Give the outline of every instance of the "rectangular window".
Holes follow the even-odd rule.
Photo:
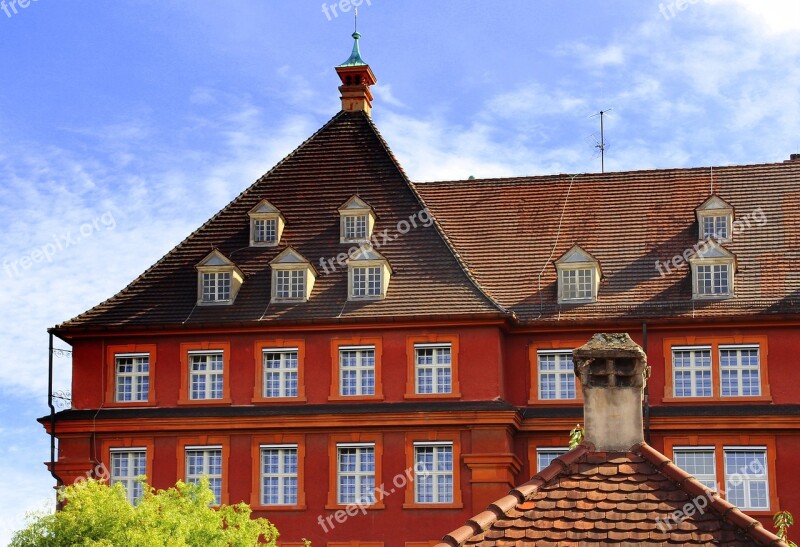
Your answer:
[[[231,272],[212,272],[202,274],[203,290],[203,302],[213,302],[230,300],[231,294]]]
[[[414,469],[415,477],[414,482],[416,503],[453,503],[454,476],[453,459],[453,448],[452,443],[414,443]]]
[[[254,221],[254,242],[261,243],[275,243],[277,236],[277,219],[258,219]]]
[[[673,347],[672,352],[673,382],[676,397],[712,397],[712,375],[711,352],[710,347],[694,348]]]
[[[276,298],[285,299],[305,299],[305,278],[306,272],[303,270],[275,270],[276,288]]]
[[[149,366],[150,360],[148,354],[124,354],[115,356],[116,384],[116,402],[147,402],[149,398]]]
[[[187,447],[185,451],[186,465],[185,464],[186,474],[185,480],[188,483],[198,484],[203,477],[207,478],[209,482],[209,487],[214,494],[214,500],[213,505],[220,505],[222,498],[222,451],[221,447]]]
[[[375,504],[375,444],[337,444],[337,503],[341,505],[356,504]]]
[[[358,216],[344,216],[344,239],[349,240],[362,240],[367,239],[367,229],[368,223],[366,215],[360,215]]]
[[[536,455],[537,472],[539,472],[550,465],[557,457],[567,453],[569,449],[565,448],[551,448],[537,448]]]
[[[284,348],[278,351],[263,350],[263,396],[267,398],[298,397],[298,348]]]
[[[720,372],[721,396],[761,396],[759,346],[720,346]]]
[[[298,445],[261,445],[261,505],[296,505],[298,501]]]
[[[381,266],[375,267],[354,267],[352,283],[353,296],[360,297],[380,296],[382,293],[382,280]]]
[[[728,227],[727,216],[703,216],[703,239],[710,238],[714,238],[720,240],[728,240]]]
[[[575,270],[561,270],[561,292],[563,300],[584,300],[593,298],[592,269],[577,269]]]
[[[452,365],[451,346],[438,344],[417,344],[415,348],[416,394],[443,394],[452,392]]]
[[[571,351],[537,351],[539,400],[576,399],[576,395],[574,367]]]
[[[223,399],[223,384],[224,380],[223,361],[223,352],[217,352],[210,353],[204,352],[190,352],[189,357],[190,370],[189,368],[190,399],[194,400],[213,399]]]
[[[767,458],[766,447],[724,447],[724,454],[726,500],[743,510],[769,510],[769,489],[767,469]]]
[[[730,269],[728,264],[718,264],[716,265],[699,265],[696,267],[697,277],[697,294],[702,295],[726,295],[730,294],[729,274]]]
[[[341,347],[339,351],[340,373],[340,396],[354,396],[375,395],[375,347]]]
[[[714,491],[718,491],[714,447],[675,447],[673,455],[674,463],[683,470],[692,475],[705,486]]]
[[[143,487],[139,479],[146,474],[146,449],[125,449],[123,450],[111,449],[111,465],[110,484],[122,483],[125,488],[128,501],[135,505],[143,497]]]

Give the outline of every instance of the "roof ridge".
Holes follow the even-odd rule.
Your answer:
[[[764,529],[760,522],[744,513],[736,506],[721,497],[718,492],[713,491],[703,484],[695,477],[679,467],[663,454],[645,442],[635,445],[629,451],[640,456],[653,465],[660,474],[670,480],[693,499],[704,497],[708,498],[710,507],[725,520],[738,528],[743,529],[745,533],[761,545],[788,545],[776,535],[768,530]]]
[[[598,172],[558,173],[551,173],[502,177],[496,177],[464,179],[453,179],[418,181],[414,181],[414,184],[448,184],[471,183],[506,182],[518,181],[523,182],[532,179],[562,178],[576,175],[583,176],[591,176],[599,178],[616,178],[620,176],[635,174],[654,175],[681,172],[720,170],[751,168],[777,168],[783,166],[791,166],[800,167],[800,162],[776,161],[778,162],[749,163],[745,164],[713,165],[688,167],[656,168]]]
[[[720,518],[743,533],[751,540],[760,545],[789,546],[774,533],[767,530],[757,521],[706,487],[694,477],[674,464],[669,458],[645,442],[641,442],[622,452],[598,452],[592,443],[583,442],[576,447],[564,454],[557,457],[546,467],[540,471],[529,481],[513,489],[506,495],[490,504],[487,509],[471,518],[462,526],[444,536],[435,547],[460,547],[477,535],[484,533],[515,508],[527,511],[535,508],[535,504],[530,501],[530,507],[526,506],[529,500],[539,492],[541,488],[551,483],[577,463],[581,463],[591,456],[605,454],[605,456],[638,456],[654,467],[657,472],[693,499],[705,495],[709,500],[709,505]]]
[[[216,213],[188,235],[132,281],[122,289],[110,297],[70,319],[58,324],[54,327],[49,328],[47,332],[55,332],[58,328],[67,327],[71,323],[81,318],[129,291],[166,260],[170,256],[181,248],[194,236],[215,220],[231,206],[250,192],[266,178],[293,157],[321,133],[343,115],[345,111],[340,111],[294,149],[254,182],[243,190],[228,203],[217,211]]]
[[[512,318],[516,319],[516,314],[503,306],[485,289],[481,285],[472,274],[464,261],[429,207],[417,190],[414,184],[407,175],[370,116],[362,113],[368,122],[382,146],[399,172],[403,180],[419,203],[425,209],[432,220],[437,233],[455,259],[462,271],[479,292],[494,306],[501,312],[509,314]]]

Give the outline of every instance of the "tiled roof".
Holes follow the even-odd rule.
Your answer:
[[[626,453],[596,453],[589,444],[583,444],[556,459],[527,483],[513,490],[459,528],[444,537],[438,547],[452,547],[466,545],[491,546],[529,544],[540,546],[560,546],[601,544],[726,545],[787,545],[759,523],[716,495],[649,445],[641,442]],[[679,523],[671,516],[676,511],[683,511],[688,503],[693,507]]]
[[[463,269],[434,224],[425,228],[426,218],[419,213],[423,209],[410,183],[368,116],[362,113],[341,112],[302,145],[117,295],[55,329],[57,333],[80,328],[162,325],[186,325],[283,321],[322,321],[429,315],[503,314],[501,310],[476,287]],[[374,234],[385,232],[394,239],[379,248],[394,270],[385,300],[355,303],[347,301],[347,269],[336,265],[336,271],[327,274],[318,260],[336,257],[338,253],[347,252],[352,244],[340,244],[338,208],[355,194],[372,206],[377,217]],[[270,304],[270,261],[289,245],[309,260],[319,273],[309,303]],[[244,272],[245,280],[232,306],[197,306],[197,264],[215,247]],[[249,211],[265,198],[285,216],[286,225],[279,247],[249,247]],[[398,222],[414,217],[417,227],[400,236]]]
[[[695,209],[709,198],[712,181],[710,168],[702,168],[423,183],[414,185],[480,286],[502,306],[515,312],[522,321],[622,319],[637,317],[674,317],[733,316],[800,312],[800,160],[786,163],[713,168],[713,192],[735,207],[735,218],[750,221],[725,247],[737,256],[738,270],[735,279],[735,298],[713,302],[693,302],[689,264],[662,277],[656,267],[656,261],[668,261],[699,244]],[[597,304],[558,305],[555,260],[576,244],[599,260],[603,275]]]

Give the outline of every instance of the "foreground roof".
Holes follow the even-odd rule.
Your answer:
[[[334,321],[426,315],[437,316],[503,314],[501,310],[475,286],[433,223],[421,214],[423,207],[409,182],[368,116],[361,112],[340,112],[324,127],[117,295],[79,316],[55,328],[60,333],[78,329],[168,325],[185,326],[221,323],[256,324],[272,321]],[[355,303],[347,300],[347,268],[336,264],[323,267],[319,260],[335,259],[338,253],[346,253],[352,244],[340,244],[338,208],[355,195],[370,205],[376,214],[375,232],[381,253],[394,270],[385,300]],[[319,273],[308,303],[270,304],[270,261],[290,246],[309,260]],[[244,281],[233,304],[224,306],[197,306],[197,272],[194,266],[216,248],[244,273]],[[280,245],[273,247],[249,247],[249,211],[266,198],[287,219]],[[398,222],[415,218],[416,226],[405,233],[398,232]],[[384,229],[392,241],[383,239]]]
[[[661,317],[749,316],[800,312],[800,160],[785,163],[713,168],[708,168],[680,169],[420,183],[415,186],[480,286],[493,298],[524,321],[584,320]],[[695,210],[709,198],[713,184],[713,192],[734,207],[735,219],[747,222],[724,247],[736,256],[735,297],[716,301],[692,301],[691,269],[686,261],[680,269],[662,264],[698,245],[698,225]],[[553,261],[577,244],[600,263],[603,275],[597,303],[558,305],[556,284],[557,274]],[[656,264],[661,261],[662,276]]]
[[[669,461],[665,456],[645,443],[640,443],[626,453],[595,452],[590,444],[583,444],[556,459],[527,483],[513,490],[456,530],[445,536],[438,547],[453,547],[465,545],[495,546],[525,543],[542,546],[598,544],[743,545],[787,545],[756,521],[708,490],[705,486]],[[671,516],[677,511],[683,511],[688,503],[693,507],[679,523]]]

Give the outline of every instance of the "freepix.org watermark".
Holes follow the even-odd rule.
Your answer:
[[[703,515],[715,495],[725,496],[725,491],[721,489],[718,482],[713,490],[706,490],[703,494],[696,497],[663,519],[657,517],[655,522],[657,526],[662,532],[666,532],[679,525],[682,521],[695,515]],[[742,466],[738,471],[726,479],[728,485],[732,488],[737,488],[743,484],[746,479],[756,478],[757,479],[766,476],[766,468],[762,462],[754,459],[749,462],[746,466]]]
[[[657,259],[655,262],[655,268],[659,273],[661,277],[682,269],[687,266],[692,256],[699,254],[704,254],[711,249],[719,245],[714,239],[706,239],[686,249],[680,255],[675,255],[670,259],[662,261]],[[755,226],[762,227],[768,223],[768,218],[760,206],[748,214],[733,221],[731,226],[731,230],[734,236],[740,235]]]
[[[384,245],[399,238],[412,230],[421,226],[426,227],[430,227],[434,222],[429,210],[425,208],[413,214],[406,219],[402,219],[397,222],[394,233],[390,233],[388,228],[372,235],[370,239],[357,246],[350,247],[347,252],[340,253],[334,257],[326,258],[322,256],[319,260],[319,264],[325,274],[329,274],[337,271],[338,267],[342,268],[346,268],[348,259],[353,259],[366,251],[373,249],[378,250]]]
[[[18,15],[19,9],[24,9],[28,8],[31,4],[31,2],[35,2],[39,0],[2,0],[0,3],[0,9],[5,13],[8,18],[10,18],[14,15]]]
[[[659,3],[659,11],[666,20],[669,20],[677,16],[677,14],[688,9],[689,6],[699,3],[702,0],[700,0],[676,0],[664,3],[664,2]],[[703,0],[704,2],[708,3],[708,0]]]
[[[113,230],[116,226],[116,222],[111,212],[107,211],[100,216],[80,225],[76,231],[69,230],[59,235],[53,234],[51,242],[35,247],[29,252],[15,259],[3,259],[3,269],[8,277],[20,276],[25,271],[30,269],[36,264],[44,262],[50,263],[57,254],[73,246],[78,245],[81,241],[102,230]]]
[[[322,7],[322,11],[329,21],[337,17],[342,13],[347,13],[356,7],[356,9],[363,4],[370,6],[372,5],[372,0],[340,0],[337,2],[327,3],[323,2]]]
[[[414,466],[408,468],[394,476],[391,483],[393,486],[388,489],[384,482],[372,490],[374,491],[357,502],[351,503],[329,515],[326,518],[319,514],[317,521],[324,533],[327,533],[335,528],[337,524],[343,524],[351,517],[356,517],[360,512],[363,516],[367,514],[367,509],[376,502],[386,498],[410,484],[414,482],[415,471],[420,474],[425,474],[427,470],[424,463],[419,463]]]

